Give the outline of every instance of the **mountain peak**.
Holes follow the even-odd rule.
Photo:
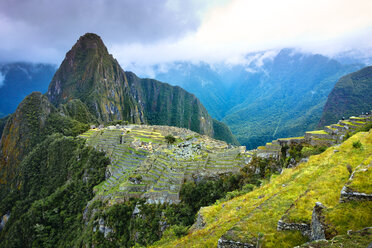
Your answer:
[[[70,62],[67,64],[71,67],[77,62],[79,63],[86,59],[91,59],[93,54],[94,55],[100,57],[109,55],[108,51],[100,36],[97,35],[93,33],[86,33],[85,35],[81,36],[71,49],[66,55],[66,59]]]
[[[118,63],[108,51],[102,40],[98,35],[91,33],[87,33],[82,36],[78,40],[67,54],[59,69],[54,76],[47,93],[49,99],[53,104],[57,106],[62,103],[65,103],[73,99],[80,99],[100,121],[107,122],[114,120],[129,120],[136,123],[140,122],[139,115],[135,101],[129,92],[124,72]],[[126,108],[121,107],[126,105]]]
[[[101,37],[96,34],[92,33],[87,33],[82,36],[79,39],[73,47],[72,49],[76,48],[81,49],[104,49],[107,53],[107,49],[102,40]]]

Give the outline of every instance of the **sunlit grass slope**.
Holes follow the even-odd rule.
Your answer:
[[[310,225],[313,208],[316,202],[320,202],[327,207],[326,214],[326,221],[333,230],[333,235],[339,235],[346,234],[347,230],[358,230],[368,226],[372,226],[372,202],[359,202],[353,201],[346,203],[339,203],[341,189],[348,182],[350,175],[348,165],[354,170],[360,165],[365,168],[372,160],[372,132],[359,132],[337,147],[331,147],[321,154],[315,156],[311,156],[308,162],[304,163],[293,169],[285,169],[281,175],[272,178],[269,183],[249,193],[226,202],[218,203],[210,207],[202,208],[200,212],[206,224],[204,229],[192,231],[186,236],[179,239],[164,238],[153,247],[217,247],[218,240],[223,234],[225,239],[256,244],[259,236],[264,247],[292,247],[302,244],[308,240],[302,236],[299,231],[277,231],[277,223],[281,218],[286,222],[306,223]],[[371,178],[368,173],[356,178],[357,187],[366,191],[371,192]],[[363,144],[360,148],[353,147],[353,142],[359,141]]]

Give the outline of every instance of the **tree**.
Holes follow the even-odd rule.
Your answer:
[[[176,139],[173,135],[169,134],[170,135],[165,136],[165,138],[168,144],[173,144],[176,140]]]

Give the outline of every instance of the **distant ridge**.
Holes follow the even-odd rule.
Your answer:
[[[340,78],[329,95],[323,111],[321,119],[319,123],[319,128],[330,124],[344,117],[347,118],[353,115],[357,115],[370,111],[372,108],[372,66],[369,66]]]

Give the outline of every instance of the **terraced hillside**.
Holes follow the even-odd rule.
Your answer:
[[[95,188],[96,196],[104,200],[108,200],[112,203],[121,202],[131,197],[139,197],[147,199],[147,203],[178,203],[180,188],[184,181],[188,179],[197,181],[206,178],[212,178],[222,174],[239,171],[245,165],[249,163],[251,157],[250,153],[245,152],[245,147],[228,146],[225,142],[212,139],[208,136],[201,135],[187,129],[165,126],[128,125],[123,126],[116,125],[103,128],[93,128],[80,136],[87,139],[87,144],[105,152],[111,158],[111,163],[106,172],[106,180]],[[175,137],[175,142],[169,145],[165,138],[168,134]]]
[[[313,146],[326,146],[328,147],[336,144],[340,144],[344,140],[346,136],[354,132],[359,128],[365,127],[372,124],[372,114],[367,115],[361,115],[357,117],[353,116],[346,120],[341,120],[336,124],[329,125],[324,127],[324,130],[307,131],[303,137],[282,138],[278,139],[266,144],[265,146],[260,146],[256,151],[257,155],[263,157],[278,157],[281,155],[281,151],[283,147],[288,146],[299,144]]]
[[[311,240],[324,238],[328,239],[341,234],[343,239],[351,240],[348,230],[359,230],[371,226],[372,222],[372,200],[366,197],[371,197],[370,169],[372,164],[372,131],[368,132],[360,132],[351,137],[340,145],[331,147],[319,155],[311,156],[308,162],[302,163],[296,168],[285,169],[280,175],[274,177],[266,184],[249,193],[225,202],[218,202],[211,206],[203,208],[199,211],[196,228],[190,230],[188,235],[178,239],[174,237],[165,237],[152,247],[286,247],[293,247]],[[354,196],[345,199],[344,194],[346,187],[349,194]],[[310,247],[322,247],[315,245]],[[367,240],[362,242],[371,243]]]

